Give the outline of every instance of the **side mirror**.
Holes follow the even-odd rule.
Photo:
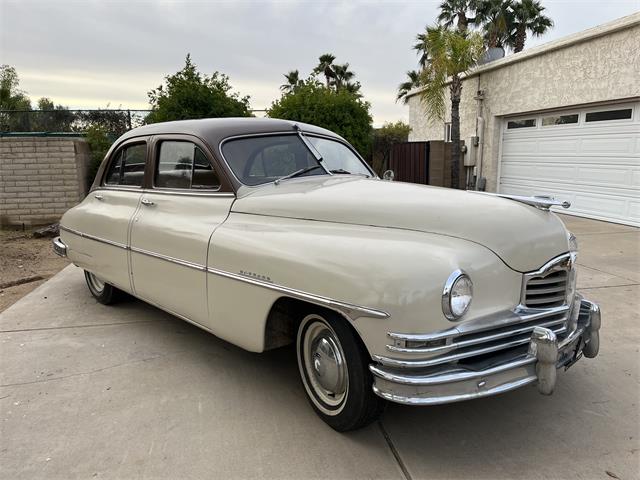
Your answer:
[[[383,174],[383,180],[388,181],[393,181],[395,177],[394,171],[392,170],[386,170]]]

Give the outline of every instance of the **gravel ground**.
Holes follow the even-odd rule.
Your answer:
[[[42,284],[49,278],[58,272],[68,264],[66,260],[59,257],[53,253],[50,238],[34,238],[31,231],[12,231],[0,230],[0,284],[0,313],[24,296]]]

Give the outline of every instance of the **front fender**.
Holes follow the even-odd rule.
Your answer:
[[[384,354],[388,331],[411,333],[427,333],[453,326],[442,312],[441,299],[444,283],[454,269],[463,268],[474,281],[474,300],[462,322],[515,306],[519,299],[521,274],[510,269],[492,252],[479,244],[456,238],[407,230],[232,213],[224,224],[218,228],[212,237],[208,266],[212,269],[264,279],[274,284],[347,303],[383,311],[389,314],[387,319],[359,316],[351,320],[371,354]],[[273,302],[283,295],[237,281],[218,279],[209,291],[212,313],[212,330],[220,336],[251,350],[261,351],[267,314]],[[242,291],[242,299],[233,294],[232,287]]]

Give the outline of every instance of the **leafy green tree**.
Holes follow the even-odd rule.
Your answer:
[[[336,59],[335,55],[327,53],[320,56],[318,65],[314,68],[313,73],[316,74],[320,74],[325,76],[326,84],[326,88],[330,88],[332,79],[336,78],[335,77],[335,73],[333,69],[333,63]]]
[[[19,87],[19,77],[14,67],[5,64],[0,66],[0,110],[11,111],[18,111],[31,110],[31,103],[29,97]],[[28,114],[22,114],[13,112],[0,112],[0,130],[5,131],[29,131],[29,119]]]
[[[445,88],[449,81],[449,89],[451,104],[452,165],[451,170],[452,186],[457,188],[459,184],[460,164],[460,123],[459,108],[462,92],[462,76],[468,72],[477,62],[483,53],[483,38],[475,32],[464,34],[441,27],[433,27],[426,30],[426,42],[427,54],[430,60],[421,73],[421,83],[423,87],[420,94],[430,119],[443,121],[446,112],[445,101]]]
[[[38,112],[34,112],[31,128],[32,131],[51,132],[68,132],[72,131],[72,126],[77,117],[68,108],[62,105],[55,105],[53,101],[46,97],[42,97],[37,101]]]
[[[553,20],[544,14],[545,7],[537,0],[519,0],[511,4],[512,15],[511,16],[510,34],[507,40],[507,44],[514,49],[515,53],[522,51],[524,48],[528,32],[535,36],[541,36],[549,29],[553,27]]]
[[[285,93],[289,93],[293,91],[300,86],[304,82],[300,78],[298,70],[293,70],[283,75],[286,79],[286,83],[280,86],[280,90]]]
[[[90,152],[90,156],[87,174],[87,180],[88,186],[92,184],[100,165],[111,145],[115,141],[119,135],[115,134],[109,130],[106,126],[98,124],[94,124],[87,127],[85,133],[85,139],[89,146]]]
[[[151,123],[175,120],[223,117],[246,117],[251,116],[248,96],[240,97],[238,93],[233,92],[227,76],[216,71],[210,76],[200,73],[188,54],[187,55],[184,68],[172,75],[166,76],[164,84],[148,92],[149,99],[152,111],[146,119],[147,123]]]
[[[371,137],[372,119],[370,112],[370,104],[354,95],[345,89],[338,91],[326,88],[311,78],[293,92],[283,94],[281,98],[273,102],[267,113],[268,117],[297,121],[311,124],[326,128],[339,134],[352,144],[363,156],[368,152]]]
[[[403,104],[407,104],[409,99],[407,96],[411,90],[415,89],[421,85],[420,73],[415,70],[406,71],[407,75],[407,80],[399,85],[397,94],[396,98],[396,102],[402,100]]]
[[[380,128],[374,130],[373,137],[373,144],[372,148],[373,152],[373,165],[376,172],[380,175],[389,168],[389,164],[391,152],[393,145],[399,143],[406,142],[411,131],[411,127],[407,124],[401,121],[393,123],[387,122]]]

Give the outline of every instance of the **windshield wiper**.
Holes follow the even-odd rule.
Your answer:
[[[319,168],[323,168],[320,164],[308,167],[295,171],[292,173],[285,176],[279,178],[274,181],[274,184],[277,185],[283,180],[293,178],[304,174],[311,171]]]

